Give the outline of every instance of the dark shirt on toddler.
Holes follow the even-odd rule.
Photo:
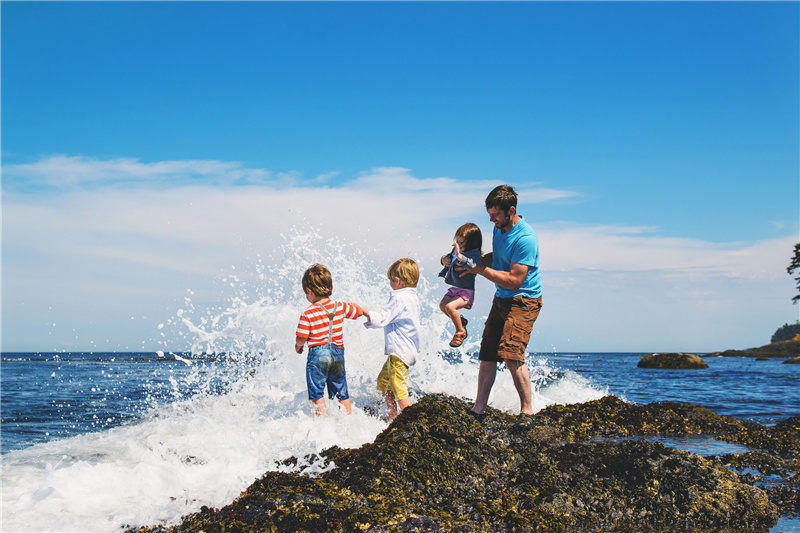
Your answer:
[[[455,270],[454,267],[459,266],[468,270],[477,266],[481,258],[481,253],[478,248],[462,252],[464,258],[464,262],[459,262],[456,257],[455,250],[448,254],[451,259],[451,263],[449,267],[444,267],[438,276],[443,277],[446,283],[453,286],[465,289],[474,290],[476,274],[468,274],[461,276],[464,270]]]

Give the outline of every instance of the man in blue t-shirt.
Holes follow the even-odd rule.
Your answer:
[[[510,372],[520,398],[521,414],[532,415],[531,384],[529,374],[525,361],[526,350],[534,323],[542,306],[542,286],[539,268],[539,254],[538,239],[533,229],[516,211],[517,199],[516,191],[508,185],[501,185],[492,190],[485,200],[485,206],[490,219],[494,223],[492,253],[485,255],[478,266],[464,272],[479,274],[495,284],[497,289],[484,329],[479,356],[480,363],[477,395],[470,413],[479,420],[484,419],[490,393],[494,383],[499,362],[505,362]]]

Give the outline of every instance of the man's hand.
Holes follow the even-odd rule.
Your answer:
[[[492,263],[492,254],[486,254],[475,268],[467,270],[462,267],[456,266],[454,270],[463,270],[460,276],[468,274],[477,274],[482,276],[491,282],[514,291],[520,288],[526,277],[530,267],[519,263],[511,262],[510,271],[501,271],[490,268]]]
[[[492,254],[490,253],[481,257],[481,259],[478,264],[474,268],[470,269],[466,269],[465,267],[457,265],[454,270],[463,272],[458,277],[462,277],[467,274],[475,274],[482,275],[487,268],[491,266],[492,262]]]

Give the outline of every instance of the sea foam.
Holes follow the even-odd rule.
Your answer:
[[[378,264],[377,255],[352,244],[314,232],[292,232],[284,238],[284,247],[219,279],[228,292],[219,301],[199,303],[191,291],[176,315],[159,326],[160,352],[175,356],[190,350],[193,357],[182,357],[190,369],[173,378],[171,400],[148,410],[137,420],[115,428],[41,444],[3,455],[2,531],[118,531],[119,527],[178,523],[182,516],[204,507],[222,507],[264,473],[271,470],[298,471],[314,476],[336,465],[324,465],[314,455],[333,445],[349,449],[372,441],[388,424],[381,419],[386,410],[374,383],[385,358],[383,332],[363,328],[363,319],[345,322],[346,367],[354,414],[348,416],[329,400],[329,418],[314,417],[305,387],[305,356],[294,353],[295,326],[307,303],[300,287],[301,274],[311,263],[323,263],[333,272],[335,299],[358,303],[368,309],[380,309],[389,298],[390,289],[386,273],[390,260]],[[423,266],[418,292],[422,306],[423,352],[408,374],[412,399],[428,393],[445,393],[461,398],[474,398],[479,364],[475,358],[484,317],[470,316],[471,336],[458,351],[446,346],[453,328],[437,306],[447,287]],[[569,403],[599,398],[605,394],[576,373],[562,373],[543,356],[528,357],[536,411],[554,403]],[[489,405],[513,413],[519,409],[519,399],[507,372],[500,369]],[[297,456],[298,463],[284,461]]]

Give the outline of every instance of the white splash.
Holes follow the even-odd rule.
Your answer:
[[[305,357],[294,352],[294,333],[298,317],[307,304],[299,285],[303,271],[314,262],[324,263],[333,273],[334,298],[356,303],[373,310],[385,304],[390,290],[385,265],[373,262],[371,254],[350,243],[313,233],[294,233],[266,264],[260,257],[249,273],[242,267],[221,281],[234,292],[217,308],[195,306],[190,296],[169,326],[178,329],[173,337],[187,339],[194,355],[216,354],[224,360],[210,363],[198,358],[183,358],[192,370],[172,380],[174,402],[148,411],[138,421],[108,430],[46,443],[2,456],[2,531],[115,531],[127,525],[177,524],[183,515],[200,510],[200,506],[223,507],[267,471],[299,469],[313,475],[331,467],[306,457],[333,446],[352,448],[371,442],[386,426],[381,399],[374,386],[384,360],[382,331],[364,329],[362,320],[345,322],[346,367],[353,410],[351,417],[338,410],[336,402],[329,402],[330,418],[319,419],[312,415],[305,387]],[[458,352],[446,346],[453,328],[437,306],[446,286],[423,266],[418,292],[422,305],[424,352],[408,373],[412,400],[429,393],[444,393],[467,399],[475,397],[478,363],[467,354],[477,350],[483,317],[470,316],[471,336]],[[533,404],[537,410],[553,403],[569,403],[602,397],[603,393],[575,374],[562,376],[543,358],[531,358],[529,366],[535,391]],[[518,396],[507,373],[499,373],[489,404],[511,413],[518,411]],[[164,352],[186,351],[185,345],[164,343]],[[299,466],[289,467],[281,462],[290,457],[300,458]]]

